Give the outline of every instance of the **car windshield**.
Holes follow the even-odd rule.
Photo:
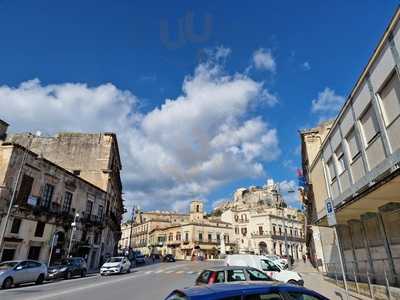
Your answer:
[[[113,263],[116,262],[121,262],[123,258],[121,257],[114,257],[110,258],[109,262]]]
[[[19,262],[14,262],[10,261],[12,262],[6,262],[0,263],[0,270],[4,270],[9,269],[15,267],[18,263]]]
[[[72,259],[64,259],[57,263],[54,264],[57,265],[65,265],[70,266],[74,264],[74,260]]]

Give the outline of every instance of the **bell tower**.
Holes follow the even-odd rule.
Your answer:
[[[191,202],[190,207],[190,220],[193,221],[199,221],[203,220],[204,216],[204,213],[203,202],[199,200],[195,200]]]

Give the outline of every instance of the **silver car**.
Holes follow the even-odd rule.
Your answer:
[[[13,285],[25,283],[35,282],[36,284],[40,284],[44,281],[47,276],[47,269],[46,265],[40,262],[29,260],[24,260],[22,261],[8,261],[0,263],[0,286],[5,289],[11,288]]]

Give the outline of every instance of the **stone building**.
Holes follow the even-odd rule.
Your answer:
[[[147,255],[154,253],[165,255],[169,253],[174,255],[177,259],[191,259],[192,255],[203,255],[207,258],[217,258],[221,251],[230,251],[234,246],[230,238],[233,232],[231,225],[216,218],[205,215],[202,201],[192,201],[190,205],[190,210],[188,214],[181,214],[173,212],[146,212],[137,214],[132,229],[132,234],[130,239],[131,228],[129,223],[123,226],[123,238],[120,243],[122,248],[129,247],[129,240],[131,240],[131,245],[134,250],[138,250]]]
[[[37,259],[47,262],[53,238],[56,235],[52,259],[56,260],[67,254],[72,232],[71,254],[86,257],[90,268],[96,268],[104,257],[115,253],[120,235],[120,223],[123,211],[121,194],[122,190],[119,174],[121,167],[115,134],[89,134],[65,133],[49,138],[37,137],[27,134],[9,135],[0,147],[0,181],[1,185],[0,196],[1,226],[5,226],[5,213],[11,199],[13,187],[17,184],[15,203],[7,228],[2,259]],[[77,230],[72,230],[71,225],[76,217]],[[21,176],[17,182],[17,172],[23,164]]]
[[[399,71],[400,65],[400,10],[397,10],[376,47],[370,59],[358,79],[326,136],[323,140],[314,159],[309,162],[309,183],[313,193],[312,204],[314,212],[313,225],[328,226],[325,203],[329,198],[333,203],[336,215],[339,240],[342,248],[346,274],[347,272],[349,279],[354,279],[354,274],[359,274],[358,281],[368,282],[367,273],[372,282],[383,284],[387,281],[392,285],[399,286],[400,258],[400,232],[398,228],[400,221],[400,79]],[[325,257],[328,271],[333,273],[337,259]],[[323,178],[323,184],[316,178]]]
[[[300,131],[302,164],[302,173],[307,183],[300,190],[300,199],[305,208],[305,218],[306,238],[307,254],[313,266],[325,270],[325,257],[332,257],[336,255],[335,243],[333,238],[334,234],[332,229],[328,227],[320,226],[315,225],[317,218],[317,213],[314,198],[313,185],[321,186],[325,186],[322,165],[320,164],[313,168],[313,172],[310,172],[310,167],[319,151],[323,141],[329,132],[334,120],[322,122],[317,127]],[[318,197],[321,195],[315,195]]]
[[[260,188],[239,189],[235,192],[233,201],[224,204],[216,209],[222,211],[221,220],[230,223],[234,227],[233,241],[237,246],[238,253],[271,254],[283,255],[286,254],[285,239],[285,231],[288,244],[288,251],[295,259],[299,259],[305,254],[304,215],[296,209],[287,207],[276,189],[276,186],[271,179],[264,187]]]

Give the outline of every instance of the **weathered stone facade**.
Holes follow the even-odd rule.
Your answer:
[[[77,213],[77,227],[74,233],[71,246],[71,254],[86,257],[90,268],[96,268],[105,256],[112,255],[117,251],[117,243],[120,237],[120,224],[123,212],[122,189],[119,172],[121,168],[116,137],[114,134],[91,134],[65,133],[49,138],[37,137],[27,134],[10,135],[0,147],[0,198],[1,226],[5,226],[5,216],[20,167],[25,157],[21,175],[17,184],[15,202],[18,206],[13,208],[6,232],[3,259],[37,259],[47,262],[54,234],[57,233],[58,238],[53,249],[52,260],[59,259],[67,254],[72,230],[71,225]]]

